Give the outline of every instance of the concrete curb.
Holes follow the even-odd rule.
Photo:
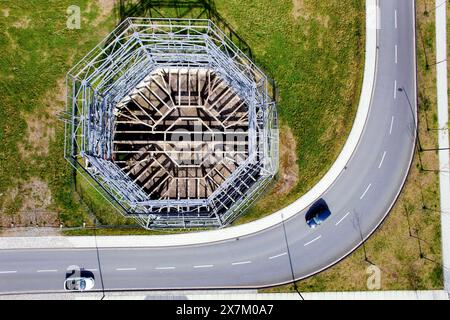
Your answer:
[[[377,0],[366,0],[366,44],[364,77],[359,105],[355,120],[352,129],[343,149],[331,168],[323,178],[308,192],[290,205],[271,215],[256,221],[242,225],[218,230],[183,234],[148,236],[107,236],[97,237],[96,241],[91,237],[58,237],[24,238],[18,237],[0,238],[0,249],[37,248],[88,248],[96,246],[106,248],[111,247],[153,247],[178,246],[202,244],[227,240],[242,237],[268,229],[277,225],[282,222],[291,218],[308,207],[330,188],[345,169],[359,143],[361,135],[363,134],[370,108],[373,92],[376,73],[377,55],[377,30],[379,26],[379,20]]]
[[[444,285],[446,291],[450,293],[450,200],[449,155],[448,110],[448,92],[447,63],[446,11],[446,1],[442,0],[436,0],[436,39],[437,83],[437,97],[439,136],[439,166],[440,194],[442,246]]]

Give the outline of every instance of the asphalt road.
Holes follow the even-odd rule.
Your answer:
[[[0,293],[12,292],[62,291],[66,268],[72,264],[93,271],[96,279],[96,289],[116,290],[125,289],[153,289],[238,288],[255,288],[290,282],[294,279],[301,279],[323,270],[346,256],[365,240],[384,219],[399,194],[409,169],[415,143],[416,117],[416,105],[414,0],[380,0],[380,15],[381,27],[378,34],[378,59],[376,80],[371,107],[363,135],[355,152],[346,169],[323,196],[332,211],[332,216],[319,228],[309,229],[304,220],[305,212],[301,212],[283,224],[239,239],[203,245],[165,248],[130,248],[100,249],[97,254],[96,249],[44,250],[0,250]]]

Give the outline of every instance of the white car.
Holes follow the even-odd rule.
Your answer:
[[[93,289],[95,284],[95,282],[93,278],[67,278],[64,284],[64,289],[67,291],[88,291]]]

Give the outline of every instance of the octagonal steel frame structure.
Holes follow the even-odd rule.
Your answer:
[[[209,19],[174,19],[128,18],[67,73],[67,104],[65,130],[65,157],[79,173],[121,213],[125,216],[134,218],[146,229],[164,228],[206,228],[226,226],[249,207],[264,191],[278,171],[279,138],[274,86],[267,76]],[[111,160],[115,115],[112,105],[116,105],[155,68],[183,68],[208,68],[221,76],[249,105],[249,156],[214,193],[204,200],[183,199],[176,201],[150,200],[145,192],[136,184]],[[203,212],[188,209],[197,206],[206,206],[211,210]],[[174,208],[185,208],[174,213]],[[242,186],[246,186],[244,193]]]

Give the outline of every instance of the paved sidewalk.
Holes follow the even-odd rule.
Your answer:
[[[243,291],[188,291],[166,292],[122,292],[106,293],[104,299],[102,293],[64,294],[48,294],[20,295],[0,296],[0,300],[14,300],[18,299],[31,300],[99,300],[103,298],[103,300],[175,300],[179,301],[184,300],[221,300],[225,301],[242,300],[302,300],[302,298],[296,293],[265,294],[250,290]],[[378,291],[356,292],[332,292],[310,293],[302,293],[303,300],[449,300],[446,292],[442,290],[435,291]]]
[[[438,112],[439,138],[439,146],[440,192],[442,247],[444,283],[445,290],[450,294],[450,190],[449,167],[449,145],[448,122],[448,89],[447,66],[447,47],[446,24],[446,6],[447,2],[444,0],[436,0],[436,55]]]

